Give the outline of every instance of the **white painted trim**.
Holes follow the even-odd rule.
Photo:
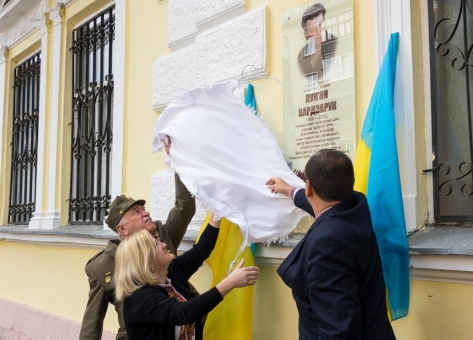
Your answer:
[[[0,7],[0,32],[2,32],[20,18],[33,7],[40,2],[37,0],[14,0],[5,7]],[[47,7],[43,7],[43,11],[45,12]],[[4,3],[4,0],[0,2],[0,3]],[[43,1],[44,5],[46,3]]]
[[[43,203],[42,199],[43,195],[43,187],[42,185],[44,177],[44,169],[45,135],[46,119],[45,121],[46,111],[46,102],[47,86],[49,57],[48,54],[48,35],[49,29],[45,22],[41,30],[41,56],[40,91],[39,112],[38,121],[38,139],[37,162],[36,189],[35,210],[29,224],[29,228],[34,229],[42,229],[42,221],[44,217],[42,210]]]
[[[430,269],[435,270],[471,272],[473,273],[473,259],[471,255],[438,255],[440,254],[432,255],[410,254],[410,267],[420,269]]]
[[[425,151],[426,155],[426,160],[425,169],[432,169],[433,165],[432,152],[432,118],[431,91],[430,62],[430,38],[429,25],[428,2],[425,0],[421,0],[421,23],[422,41],[423,63],[424,87],[425,124],[425,139],[426,147]],[[435,223],[434,214],[433,173],[431,172],[423,175],[428,176],[427,184],[428,196],[428,223]]]
[[[444,282],[449,282],[473,284],[473,264],[472,257],[468,255],[422,255],[410,254],[411,280],[422,280]]]
[[[261,68],[263,69],[257,69],[251,74],[254,75],[252,79],[244,80],[246,79],[241,79],[241,74],[236,75],[225,79],[220,80],[217,82],[222,82],[230,80],[236,80],[240,82],[240,84],[246,84],[257,79],[262,79],[266,78],[268,74],[267,73],[265,68]],[[161,103],[153,105],[152,109],[157,112],[159,113],[165,110],[166,108],[171,102],[167,102],[165,103]],[[208,85],[203,85],[199,87],[204,87]]]
[[[466,284],[473,284],[473,273],[471,272],[454,271],[448,270],[422,269],[411,268],[410,273],[410,279],[413,280],[425,281],[438,282],[457,283]]]
[[[11,49],[37,30],[42,30],[44,25],[45,20],[47,20],[46,14],[47,4],[47,0],[42,0],[33,7],[28,9],[30,11],[26,13],[22,13],[23,16],[19,16],[14,19],[17,21],[13,21],[9,27],[2,32],[3,39],[6,45]]]
[[[70,6],[70,5],[76,1],[77,0],[55,0],[55,6],[62,4],[66,7]]]
[[[5,97],[7,85],[6,83],[7,79],[7,72],[9,72],[8,48],[5,46],[0,46],[0,165],[3,161],[3,139],[5,135],[3,131],[3,125],[5,117],[6,110],[6,106],[5,104],[7,101]],[[4,169],[9,169],[5,166],[0,166],[0,178],[2,178],[2,173]],[[7,190],[6,188],[7,182],[2,190]],[[8,197],[5,193],[3,197]],[[8,206],[4,203],[4,207]]]
[[[186,36],[180,39],[168,44],[168,47],[173,51],[175,51],[190,45],[194,44],[195,42],[196,36],[201,32],[196,32],[194,33]]]
[[[112,168],[110,183],[111,183],[111,192],[112,200],[122,193],[123,169],[124,135],[124,128],[125,122],[124,117],[126,78],[125,70],[126,68],[126,25],[127,21],[126,16],[126,0],[116,0],[115,3],[115,34],[114,59],[114,73],[113,132],[113,140],[111,164]]]
[[[50,116],[48,125],[50,130],[48,144],[49,142],[48,167],[48,177],[47,200],[46,213],[44,211],[41,229],[52,229],[60,226],[59,211],[56,210],[57,186],[62,184],[57,181],[58,140],[59,120],[59,99],[63,88],[60,87],[60,72],[62,63],[61,58],[64,24],[64,5],[61,4],[49,11],[53,26],[52,30],[53,36],[52,44],[51,69]]]
[[[102,239],[86,237],[69,236],[61,235],[49,235],[27,234],[20,234],[0,233],[0,240],[22,243],[34,244],[37,245],[59,247],[90,248],[97,249],[104,249],[108,242],[108,239]]]
[[[420,255],[410,254],[410,268],[411,280],[422,280],[438,282],[445,282],[469,284],[473,284],[473,262],[471,256],[453,255]],[[108,242],[108,239],[101,239],[89,237],[58,235],[26,234],[0,233],[0,240],[7,241],[44,246],[81,248],[104,249]],[[294,248],[274,245],[269,247],[258,244],[256,248],[255,264],[260,266],[278,267]],[[184,240],[178,249],[180,254],[191,249],[195,242],[191,240]]]
[[[244,1],[241,1],[237,6],[226,9],[209,18],[203,20],[197,21],[196,19],[196,26],[199,31],[203,31],[211,28],[225,22],[230,20],[235,17],[245,13]]]
[[[386,0],[375,0],[375,33],[377,57],[376,61],[379,70],[383,61],[391,34],[396,32],[400,34],[396,76],[394,113],[396,120],[396,131],[402,185],[406,227],[408,233],[417,229],[416,208],[417,185],[416,150],[412,147],[415,143],[415,125],[414,114],[412,48],[411,39],[411,29],[410,6],[409,0],[390,1]]]

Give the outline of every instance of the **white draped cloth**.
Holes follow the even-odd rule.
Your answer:
[[[173,102],[162,112],[154,127],[153,152],[164,150],[164,141],[169,135],[172,142],[167,163],[177,173],[187,189],[219,218],[223,216],[240,227],[244,241],[243,245],[259,242],[267,243],[284,240],[305,214],[295,206],[291,199],[281,194],[272,194],[265,184],[270,177],[280,177],[293,187],[303,188],[305,183],[290,170],[282,154],[277,141],[267,126],[247,107],[243,104],[241,96],[235,95],[236,90],[241,89],[237,81],[229,81],[191,90]]]

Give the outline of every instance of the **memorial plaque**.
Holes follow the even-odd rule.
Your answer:
[[[284,94],[284,146],[286,159],[291,169],[301,177],[307,160],[318,150],[330,148],[343,151],[353,160],[355,155],[356,145],[354,52],[353,0],[326,0],[324,1],[312,1],[287,11],[283,13],[283,72]]]

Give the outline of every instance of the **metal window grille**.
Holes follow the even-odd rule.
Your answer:
[[[28,222],[35,209],[36,177],[37,152],[38,132],[38,115],[40,88],[40,63],[41,65],[40,53],[37,53],[14,69],[13,104],[13,115],[11,171],[10,201],[9,210],[9,223],[14,224],[23,224]]]
[[[111,7],[73,31],[73,45],[71,49],[73,56],[72,140],[72,155],[69,209],[69,223],[101,223],[110,204],[110,183],[112,142],[113,138],[112,130],[113,110],[113,59],[114,43],[115,9]]]
[[[434,199],[434,213],[436,222],[473,222],[473,214],[473,88],[473,6],[466,0],[435,0],[429,1],[430,23],[430,47],[432,90],[432,146],[434,158],[433,165]]]

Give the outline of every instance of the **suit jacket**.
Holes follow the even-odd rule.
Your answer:
[[[375,235],[372,227],[370,214],[366,198],[363,194],[355,192],[351,199],[337,204],[317,218],[304,237],[278,268],[278,273],[291,289],[299,312],[299,339],[309,340],[324,339],[342,339],[391,340],[395,338],[392,328],[387,316],[386,295],[381,261]],[[295,205],[313,215],[313,211],[305,196],[305,190],[299,190],[294,199]]]
[[[85,268],[90,287],[88,300],[81,327],[79,340],[100,340],[102,337],[103,327],[103,323],[109,304],[113,304],[118,315],[119,327],[116,340],[127,340],[128,338],[124,325],[123,312],[123,303],[115,301],[115,294],[111,279],[115,270],[115,256],[116,250],[120,242],[119,240],[111,240],[104,250],[90,259]],[[165,241],[173,254],[177,255],[177,249],[195,212],[195,200],[176,174],[175,176],[176,196],[175,207],[171,210],[165,223],[159,221],[155,221],[157,232],[161,238]]]
[[[183,303],[174,298],[169,297],[164,288],[158,285],[147,285],[139,289],[124,300],[124,315],[126,328],[131,340],[175,340],[175,326],[195,323],[195,340],[202,340],[203,334],[203,327],[201,318],[208,313],[224,299],[216,287],[197,297],[192,292],[187,284],[188,280],[211,254],[217,240],[219,229],[212,227],[208,225],[202,234],[198,243],[190,250],[173,260],[169,266],[167,276],[171,279],[171,283],[178,292],[185,297],[187,301]]]

